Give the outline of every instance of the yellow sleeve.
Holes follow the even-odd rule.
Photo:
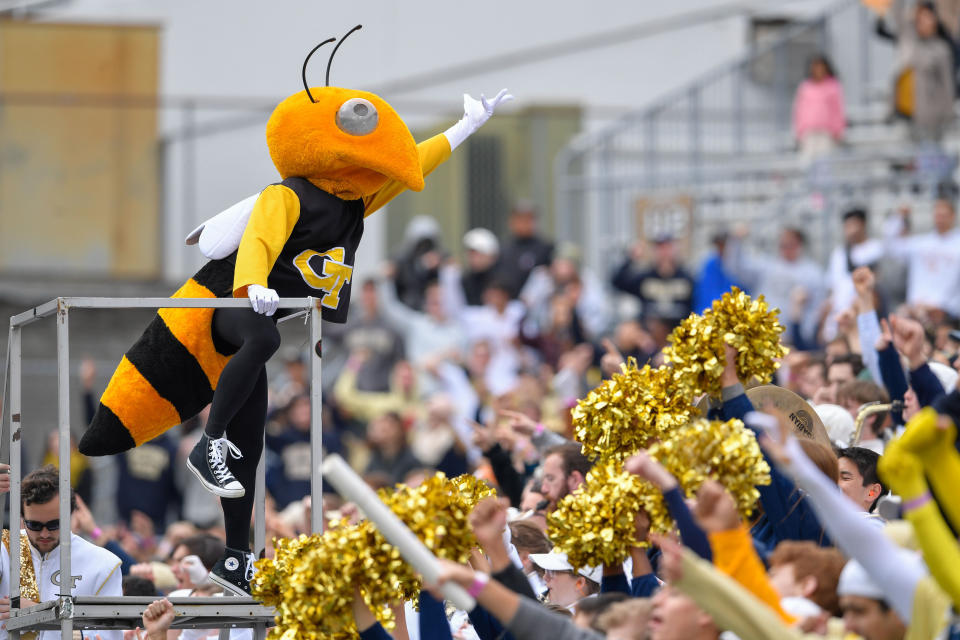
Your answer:
[[[717,570],[708,562],[701,559],[688,549],[683,550],[682,578],[672,584],[690,598],[713,619],[718,629],[730,631],[739,637],[755,640],[798,640],[809,638],[825,639],[821,636],[807,635],[785,624],[777,614],[733,579]]]
[[[425,179],[437,166],[449,158],[452,152],[448,141],[445,135],[441,133],[417,145],[423,175]],[[374,194],[364,199],[365,217],[381,208],[407,188],[400,182],[394,180],[389,182]]]
[[[949,598],[931,577],[925,577],[917,583],[915,591],[910,624],[903,640],[926,640],[939,637],[939,635],[948,624],[949,604]]]
[[[906,513],[906,518],[913,526],[926,563],[932,576],[943,590],[951,599],[955,607],[960,608],[960,546],[951,533],[934,502],[930,501],[923,505]]]
[[[900,439],[890,444],[879,461],[878,470],[882,478],[892,490],[903,498],[905,518],[912,524],[925,561],[932,576],[957,606],[960,606],[960,547],[953,537],[936,504],[929,495],[924,473],[925,469],[918,456],[906,449],[904,441]],[[918,506],[910,505],[911,501],[918,501]],[[916,425],[915,419],[910,421],[912,427]]]
[[[960,529],[960,492],[956,491],[960,484],[960,455],[955,448],[956,428],[948,418],[939,416],[932,408],[925,408],[909,421],[905,433],[895,442],[901,447],[919,457],[927,477],[935,492],[945,516],[955,529]],[[940,428],[937,421],[942,419],[947,420],[948,424],[946,428]]]
[[[254,206],[239,245],[234,276],[233,291],[234,297],[245,297],[247,293],[247,286],[254,284],[266,287],[268,276],[299,218],[300,210],[299,200],[294,191],[284,185],[271,185],[262,191]]]
[[[784,623],[792,625],[797,620],[782,609],[779,595],[770,583],[764,567],[753,546],[749,530],[742,524],[738,529],[710,533],[708,537],[713,555],[713,562],[718,570],[734,579],[775,612]]]

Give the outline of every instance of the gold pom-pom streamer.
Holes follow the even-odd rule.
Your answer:
[[[694,495],[708,478],[721,483],[735,498],[742,516],[747,517],[752,511],[759,497],[756,485],[770,485],[770,468],[764,459],[754,433],[739,420],[734,419],[726,422],[698,419],[675,431],[670,437],[650,447],[649,454],[661,462],[676,478],[688,496]]]
[[[648,365],[638,369],[636,359],[630,358],[617,373],[594,389],[574,407],[572,415],[575,439],[582,445],[583,454],[592,459],[610,457],[622,460],[679,426],[687,422],[692,410],[692,396],[673,393],[673,372],[667,367],[652,368]]]
[[[572,566],[580,568],[602,565],[617,565],[627,558],[632,547],[647,546],[647,542],[636,540],[635,519],[642,509],[649,515],[651,532],[666,533],[674,527],[666,509],[661,492],[651,484],[624,470],[620,462],[610,459],[597,464],[587,475],[584,484],[574,492],[561,500],[555,510],[548,515],[548,534],[558,550],[564,552]]]
[[[679,391],[691,397],[704,393],[719,395],[721,374],[725,365],[725,342],[737,350],[736,366],[739,379],[745,382],[755,378],[760,384],[769,382],[779,366],[778,360],[786,354],[786,350],[780,343],[780,337],[784,330],[778,319],[778,309],[770,310],[762,295],[755,300],[735,286],[731,291],[726,293],[701,315],[692,314],[677,326],[668,338],[669,345],[663,351],[665,359],[673,365],[673,375]]]
[[[271,632],[271,640],[291,640],[295,638],[358,638],[352,612],[353,591],[358,588],[365,602],[388,631],[395,624],[388,604],[417,599],[421,586],[418,576],[369,521],[354,526],[340,520],[323,534],[276,541],[274,558],[257,561],[257,572],[251,585],[254,597],[277,609],[277,625]],[[467,521],[467,514],[479,500],[496,492],[485,483],[469,475],[448,480],[443,474],[437,474],[416,488],[403,486],[381,490],[380,497],[421,540],[438,557],[464,562],[477,543]]]

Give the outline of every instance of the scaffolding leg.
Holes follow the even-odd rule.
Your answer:
[[[310,331],[310,352],[311,439],[311,533],[321,533],[323,529],[322,490],[322,428],[321,345],[321,312],[319,306],[319,299],[313,297],[311,304],[309,327]]]
[[[70,501],[71,485],[70,406],[69,330],[69,317],[68,306],[60,300],[57,316],[57,357],[58,379],[59,465],[59,502],[60,522],[71,523]],[[60,598],[68,601],[64,603],[67,607],[72,596],[73,581],[71,575],[71,534],[68,523],[60,536]],[[73,622],[71,616],[64,615],[61,619],[61,638],[73,638]]]
[[[20,540],[21,500],[20,496],[21,462],[21,381],[22,364],[21,341],[21,328],[11,326],[9,334],[8,351],[10,359],[9,386],[9,404],[10,420],[8,429],[11,472],[10,501],[10,549],[20,550]],[[10,556],[10,573],[12,578],[9,582],[11,603],[19,603],[20,565],[20,552],[12,552]],[[15,630],[9,633],[11,640],[19,640],[20,632]]]

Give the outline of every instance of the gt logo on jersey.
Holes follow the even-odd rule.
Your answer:
[[[337,309],[340,302],[340,292],[344,284],[351,283],[353,267],[344,263],[345,251],[341,246],[324,252],[320,252],[313,250],[306,250],[297,255],[294,259],[294,264],[307,284],[311,287],[322,291],[326,294],[321,300],[321,305],[328,308]],[[314,257],[322,259],[321,273],[319,273],[311,266],[310,262]]]

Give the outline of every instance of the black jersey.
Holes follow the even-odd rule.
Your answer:
[[[294,191],[299,201],[299,216],[288,238],[268,275],[267,286],[275,290],[282,297],[297,297],[312,296],[320,298],[323,320],[340,323],[346,322],[350,299],[354,260],[364,227],[364,205],[361,199],[346,201],[318,188],[304,178],[288,178],[277,184]],[[235,263],[236,253],[230,257]]]

